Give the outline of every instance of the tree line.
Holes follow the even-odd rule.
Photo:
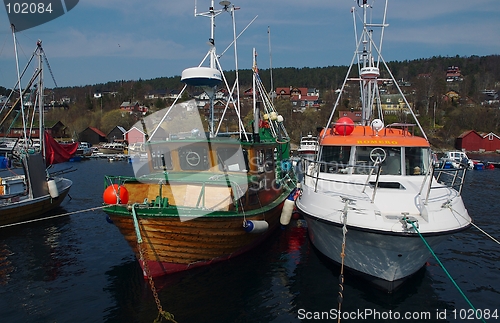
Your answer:
[[[411,96],[412,103],[419,116],[419,120],[430,137],[431,143],[437,146],[452,146],[455,138],[463,131],[473,129],[478,131],[500,133],[500,120],[499,105],[485,106],[481,105],[482,92],[486,89],[500,90],[500,55],[489,56],[449,57],[439,56],[423,59],[387,62],[388,66],[396,79],[408,81],[411,86],[405,89],[406,94]],[[61,120],[75,135],[90,125],[105,132],[117,125],[126,127],[134,124],[136,120],[133,115],[125,114],[118,109],[123,101],[138,102],[149,107],[151,112],[165,107],[169,104],[163,100],[146,100],[144,95],[154,90],[180,90],[183,86],[178,75],[145,80],[123,80],[85,86],[48,89],[49,95],[57,100],[67,95],[72,101],[66,109],[54,109],[47,118]],[[299,115],[291,112],[291,103],[284,101],[276,102],[277,108],[285,117],[285,126],[289,129],[293,141],[297,142],[302,135],[315,131],[316,127],[324,125],[336,99],[335,91],[340,87],[348,70],[347,66],[310,67],[299,68],[287,67],[272,69],[274,87],[300,87],[315,88],[320,91],[321,109],[318,111],[309,109]],[[459,66],[464,79],[459,82],[446,82],[446,71],[449,66]],[[252,86],[252,70],[239,70],[240,89],[244,90]],[[263,83],[269,88],[271,83],[269,69],[258,70]],[[456,91],[460,97],[460,101],[449,101],[445,95],[450,90]],[[234,71],[226,71],[225,75],[231,84],[234,80]],[[354,107],[357,100],[342,102],[345,107]],[[100,98],[94,98],[94,94],[99,92],[103,94]],[[184,99],[190,98],[186,93]],[[382,74],[381,77],[390,77]]]

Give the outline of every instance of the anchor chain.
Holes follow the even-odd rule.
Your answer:
[[[144,251],[142,245],[144,243],[138,243],[138,247],[140,258],[140,260],[143,264],[144,272],[146,273],[157,308],[159,312],[157,318],[153,321],[154,323],[161,322],[163,317],[167,320],[172,322],[177,323],[174,318],[174,315],[168,312],[163,310],[152,276],[150,270],[147,260],[144,256]]]
[[[150,270],[145,253],[143,246],[144,241],[143,240],[140,231],[139,223],[137,215],[135,209],[136,204],[133,204],[130,208],[131,213],[133,220],[134,225],[137,238],[137,245],[139,254],[139,258],[143,265],[143,269],[147,277],[159,312],[157,318],[153,321],[154,323],[161,322],[163,317],[167,320],[172,322],[177,323],[174,319],[174,315],[170,313],[163,310]]]

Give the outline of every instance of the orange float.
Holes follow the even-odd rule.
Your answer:
[[[353,120],[348,117],[340,117],[335,124],[335,130],[338,134],[346,136],[351,134],[353,132],[354,128],[354,124]]]
[[[128,202],[129,197],[127,189],[122,185],[114,184],[109,186],[105,189],[105,190],[103,194],[103,199],[104,203],[109,204],[127,204]],[[119,200],[118,198],[119,195]]]

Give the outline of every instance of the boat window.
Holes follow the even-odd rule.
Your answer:
[[[172,164],[171,155],[169,148],[165,147],[156,147],[158,148],[152,150],[151,153],[151,160],[153,169],[158,170],[169,170],[173,168]]]
[[[401,147],[386,147],[364,146],[357,146],[355,156],[356,166],[353,171],[353,173],[358,174],[368,174],[370,169],[366,166],[373,166],[376,158],[378,155],[384,161],[381,164],[382,170],[381,174],[386,175],[401,175]]]
[[[378,182],[377,185],[378,188],[397,189],[405,189],[405,188],[401,183],[397,182]],[[372,188],[374,188],[376,183],[375,181],[370,181],[369,183]]]
[[[224,171],[236,171],[234,172],[243,171],[248,171],[248,158],[246,150],[239,148],[229,147],[231,148],[217,148],[217,155],[219,170]]]
[[[205,147],[189,146],[185,146],[187,147],[182,147],[178,149],[179,153],[179,157],[180,165],[182,170],[206,170],[209,168],[208,155],[208,151]]]
[[[422,175],[426,173],[428,169],[429,164],[430,152],[429,148],[425,147],[405,147],[405,166],[406,175]]]
[[[323,162],[321,165],[321,172],[340,173],[346,173],[347,168],[346,168],[349,163],[351,147],[349,146],[323,146],[321,153],[321,161]]]

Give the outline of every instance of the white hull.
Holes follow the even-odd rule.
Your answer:
[[[427,259],[432,255],[419,236],[415,235],[392,235],[381,232],[367,232],[358,230],[354,228],[348,228],[346,240],[344,263],[346,267],[369,276],[369,280],[386,290],[390,291],[398,287],[402,280],[412,275],[424,266]],[[332,223],[323,222],[306,215],[305,218],[307,222],[310,238],[314,246],[324,255],[337,263],[342,263],[341,255],[343,234],[341,226],[337,226]],[[425,238],[433,249],[443,240],[448,237],[444,235]]]
[[[411,219],[417,221],[418,229],[433,249],[451,234],[467,228],[470,224],[470,219],[460,197],[455,190],[434,182],[433,187],[438,189],[432,189],[426,206],[418,193],[424,176],[382,176],[386,180],[399,181],[406,189],[378,188],[372,204],[373,188],[368,186],[363,190],[363,184],[367,176],[360,175],[334,174],[321,173],[315,192],[315,182],[312,177],[306,176],[301,197],[296,201],[297,207],[307,221],[310,238],[315,247],[326,256],[336,262],[341,263],[340,257],[343,235],[342,230],[345,199],[350,199],[347,211],[346,249],[344,263],[346,267],[386,282],[384,285],[391,286],[391,283],[405,278],[413,274],[421,268],[430,256],[430,252],[423,241],[411,226],[402,222],[403,212]],[[441,207],[449,200],[449,207]]]

